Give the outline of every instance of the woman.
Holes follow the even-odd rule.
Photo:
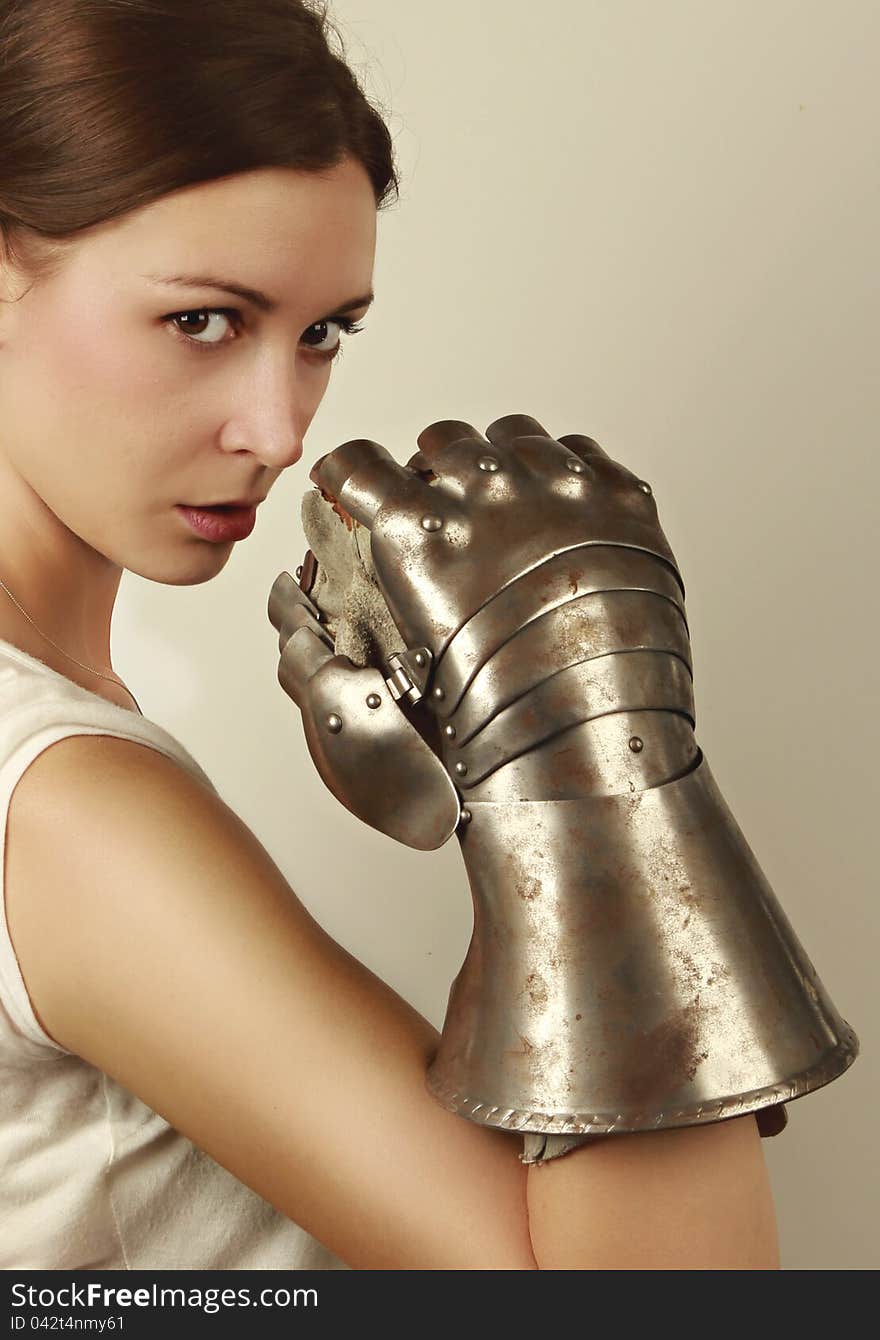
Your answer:
[[[7,0],[1,11],[0,502],[3,534],[0,639],[5,922],[0,930],[0,1160],[3,1164],[0,1263],[7,1268],[777,1268],[773,1207],[756,1125],[750,1116],[703,1127],[591,1142],[538,1171],[520,1165],[518,1139],[447,1114],[424,1090],[437,1030],[317,926],[267,853],[176,740],[145,719],[110,664],[110,622],[123,568],[169,585],[197,585],[217,575],[251,522],[212,540],[192,508],[259,504],[284,469],[297,463],[341,341],[370,307],[376,213],[396,187],[389,132],[329,43],[326,16],[297,0]]]

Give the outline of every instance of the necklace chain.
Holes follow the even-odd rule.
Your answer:
[[[42,637],[71,661],[87,671],[113,683],[122,688],[132,699],[140,712],[140,707],[131,691],[118,679],[80,661],[68,653],[61,647],[42,630],[18,601],[0,577],[0,585],[19,610]]]

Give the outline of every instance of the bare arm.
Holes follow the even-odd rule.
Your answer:
[[[702,1126],[598,1138],[543,1166],[532,1165],[528,1173],[528,1213],[533,1250],[541,1269],[779,1269],[779,1255],[776,1222],[767,1170],[756,1123],[752,1114]]]
[[[51,1036],[122,1083],[229,1170],[356,1268],[509,1269],[742,1268],[777,1268],[775,1223],[760,1139],[751,1116],[696,1129],[601,1139],[537,1169],[521,1167],[518,1137],[488,1130],[444,1111],[424,1090],[424,1072],[440,1037],[425,1019],[325,933],[304,908],[254,835],[221,800],[157,751],[112,737],[73,737],[50,747],[26,770],[9,807],[6,876],[7,910],[13,940],[36,1013]]]
[[[413,1008],[327,935],[305,909],[255,836],[223,801],[158,751],[110,736],[66,738],[44,750],[21,778],[10,805],[6,876],[9,927],[35,1011],[50,1036],[120,1082],[241,1180],[356,1268],[535,1269],[526,1211],[527,1170],[518,1162],[518,1137],[484,1129],[445,1111],[425,1091],[424,1072],[439,1035]]]

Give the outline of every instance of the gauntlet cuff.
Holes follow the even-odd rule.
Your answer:
[[[474,932],[466,959],[452,987],[439,1049],[428,1073],[428,1089],[449,1109],[484,1124],[523,1132],[632,1132],[716,1121],[795,1099],[833,1080],[855,1060],[859,1039],[837,1013],[701,756],[692,772],[659,786],[628,794],[503,803],[468,801],[469,820],[458,832],[474,902]]]

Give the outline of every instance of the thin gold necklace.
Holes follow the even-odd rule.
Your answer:
[[[17,600],[0,577],[0,585],[19,610],[42,637],[71,661],[89,672],[109,681],[124,689],[127,694],[131,697],[142,716],[141,710],[134,695],[123,683],[113,676],[108,675],[78,660],[69,654],[52,639],[41,629]]]

